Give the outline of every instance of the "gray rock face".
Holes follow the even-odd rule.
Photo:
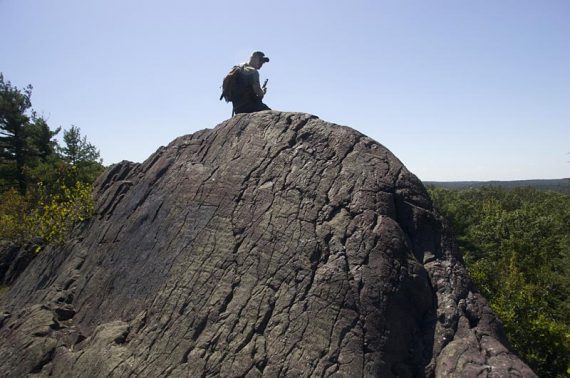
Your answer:
[[[383,146],[352,129],[331,124],[306,114],[269,111],[239,115],[214,128],[179,138],[141,164],[124,162],[109,169],[96,183],[97,216],[74,231],[72,240],[61,248],[48,248],[37,257],[4,296],[0,322],[0,376],[102,377],[296,376],[381,377],[477,377],[535,376],[530,369],[508,350],[499,321],[470,283],[449,231],[435,212],[423,185]]]
[[[10,286],[25,269],[34,258],[37,252],[35,251],[40,251],[44,246],[44,242],[41,240],[35,240],[25,244],[0,241],[0,286]]]

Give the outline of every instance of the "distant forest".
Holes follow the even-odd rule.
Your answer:
[[[423,181],[424,185],[431,187],[449,189],[463,189],[489,187],[508,189],[525,188],[531,188],[539,190],[547,190],[565,193],[570,193],[570,178],[566,178],[562,179],[538,180],[499,181],[456,181],[450,182],[428,181]]]

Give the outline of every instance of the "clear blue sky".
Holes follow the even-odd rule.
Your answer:
[[[262,50],[272,59],[260,72],[262,79],[269,78],[267,104],[275,110],[308,112],[330,122],[353,127],[389,148],[421,180],[502,180],[570,177],[570,0],[433,0],[348,0],[226,1],[152,0],[0,0],[0,72],[17,87],[33,84],[32,108],[46,117],[51,128],[77,126],[101,152],[105,165],[124,160],[143,161],[155,150],[178,136],[213,127],[231,116],[231,105],[218,101],[222,79],[232,65],[245,61],[253,50]]]

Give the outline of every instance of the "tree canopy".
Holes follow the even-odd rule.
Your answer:
[[[451,223],[471,277],[503,322],[510,342],[515,350],[540,377],[566,377],[570,372],[570,260],[570,195],[561,193],[540,191],[528,188],[509,191],[497,188],[489,188],[458,190],[432,189],[430,193],[435,205]]]

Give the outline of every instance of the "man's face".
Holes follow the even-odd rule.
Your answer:
[[[254,68],[259,69],[261,68],[264,62],[263,62],[261,57],[259,55],[255,55],[252,60],[252,64]]]

